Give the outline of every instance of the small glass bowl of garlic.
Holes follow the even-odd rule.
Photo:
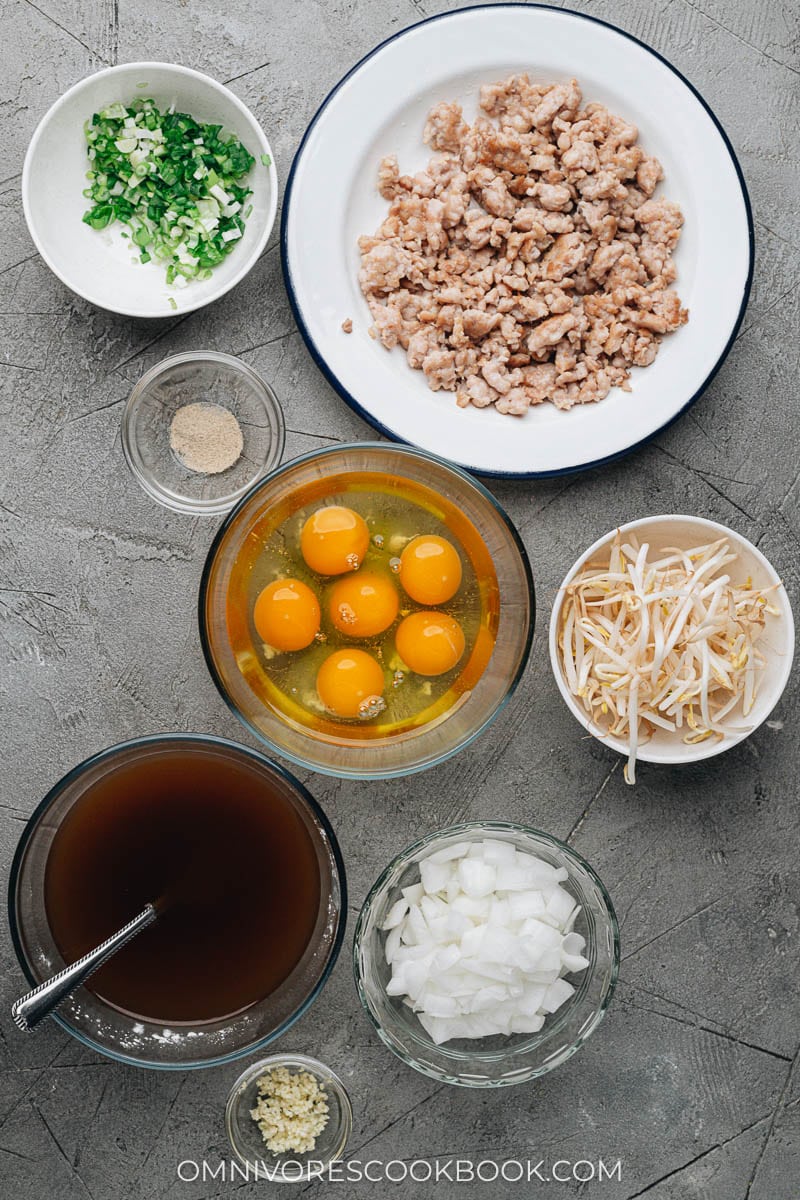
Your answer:
[[[264,1181],[268,1183],[308,1183],[325,1176],[332,1164],[342,1159],[352,1130],[353,1112],[348,1092],[337,1074],[317,1059],[298,1053],[278,1053],[251,1063],[233,1084],[226,1104],[225,1127],[240,1177],[249,1182]]]
[[[373,886],[359,915],[354,942],[354,971],[361,1002],[385,1044],[407,1064],[436,1080],[463,1086],[491,1088],[521,1083],[549,1072],[574,1054],[598,1026],[612,998],[619,967],[619,931],[612,902],[596,873],[570,846],[541,831],[510,823],[474,821],[431,834],[396,856]]]

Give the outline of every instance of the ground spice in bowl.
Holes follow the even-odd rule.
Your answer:
[[[211,403],[198,402],[185,405],[175,412],[170,427],[170,447],[179,460],[188,470],[202,474],[219,474],[227,470],[236,463],[242,452],[244,444],[242,430],[233,412],[223,406]]]

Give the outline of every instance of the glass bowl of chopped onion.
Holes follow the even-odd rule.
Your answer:
[[[234,356],[213,351],[189,351],[166,358],[148,370],[136,384],[128,400],[122,418],[122,447],[128,466],[145,492],[154,500],[172,510],[194,515],[220,515],[229,512],[256,482],[279,464],[284,450],[285,427],[282,409],[273,389],[248,364]]]
[[[636,782],[636,761],[675,765],[699,762],[737,745],[765,721],[777,703],[789,679],[794,653],[794,622],[786,591],[775,569],[755,545],[738,532],[714,521],[690,515],[661,515],[626,523],[597,540],[572,567],[558,590],[551,617],[549,639],[551,663],[559,690],[571,712],[589,733],[627,758],[624,773],[628,783]]]
[[[569,846],[546,833],[520,825],[487,821],[467,823],[428,835],[396,856],[373,885],[359,915],[354,940],[354,971],[359,996],[382,1041],[409,1066],[441,1082],[475,1088],[496,1088],[525,1082],[549,1072],[576,1053],[599,1024],[611,1000],[619,968],[619,930],[613,904],[593,868]]]
[[[323,1175],[330,1164],[342,1159],[352,1128],[352,1108],[348,1094],[340,1078],[322,1062],[301,1054],[275,1054],[251,1064],[234,1083],[226,1103],[225,1122],[229,1141],[239,1163],[243,1180],[275,1182],[308,1182]]]

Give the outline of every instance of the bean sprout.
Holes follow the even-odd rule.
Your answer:
[[[637,750],[659,730],[683,732],[683,740],[688,746],[743,730],[729,721],[737,708],[745,720],[752,710],[765,657],[756,646],[764,632],[766,614],[780,615],[768,597],[779,585],[757,589],[749,577],[743,585],[733,584],[727,570],[739,557],[726,538],[690,549],[665,548],[653,562],[649,560],[650,546],[633,538],[624,544],[619,532],[611,545],[608,564],[590,563],[567,585],[561,613],[559,643],[567,686],[604,734],[628,740],[628,759],[624,772],[626,782],[634,785]]]

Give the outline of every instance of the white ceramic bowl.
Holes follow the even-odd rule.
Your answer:
[[[277,212],[278,184],[274,162],[265,168],[259,156],[272,153],[266,137],[252,113],[233,93],[210,77],[183,66],[153,62],[140,62],[107,68],[76,83],[46,113],[34,133],[26,155],[22,179],[23,208],[32,239],[47,265],[65,285],[92,304],[130,317],[163,317],[199,309],[224,295],[246,275],[265,248]],[[164,265],[154,260],[145,265],[132,261],[130,243],[121,237],[120,223],[97,232],[81,220],[90,203],[83,194],[89,164],[83,124],[100,108],[112,102],[128,103],[136,97],[152,97],[162,109],[172,104],[201,121],[219,123],[236,135],[257,160],[247,179],[253,193],[249,201],[253,206],[241,241],[205,281],[192,281],[184,290],[166,286]]]
[[[740,558],[729,568],[733,582],[743,582],[749,575],[757,587],[779,584],[771,599],[780,610],[780,617],[767,615],[764,638],[760,644],[767,660],[759,685],[754,707],[745,721],[738,712],[735,723],[748,726],[745,730],[727,735],[721,740],[712,739],[693,745],[684,744],[681,733],[659,730],[637,750],[637,761],[677,765],[696,762],[718,755],[742,741],[765,721],[781,696],[791,672],[795,641],[793,614],[785,589],[772,565],[749,540],[729,527],[708,519],[686,515],[660,515],[633,521],[618,527],[624,538],[635,533],[640,543],[648,542],[654,551],[671,545],[681,548],[705,544],[725,535]],[[549,648],[552,668],[557,684],[567,706],[583,727],[600,741],[627,757],[628,747],[624,740],[609,735],[591,720],[566,683],[557,639],[565,588],[589,561],[604,554],[617,533],[616,528],[593,543],[568,572],[559,589],[552,610],[549,632]]]
[[[579,470],[616,457],[652,437],[693,402],[715,374],[738,329],[749,292],[753,254],[752,223],[744,181],[727,137],[705,101],[666,59],[630,35],[590,16],[536,4],[486,4],[439,14],[388,38],[341,80],[316,114],[298,151],[286,185],[281,243],[286,283],[299,328],[320,368],[345,400],[380,431],[483,474],[533,477]],[[440,100],[458,100],[469,122],[476,116],[479,85],[522,71],[538,82],[578,79],[586,101],[598,101],[639,126],[641,147],[661,160],[666,175],[657,193],[679,203],[686,219],[675,258],[678,294],[690,311],[689,323],[664,341],[653,365],[633,372],[631,393],[615,387],[605,400],[561,412],[548,403],[534,407],[521,419],[502,415],[492,408],[457,408],[452,392],[430,392],[422,372],[410,369],[401,348],[389,351],[367,335],[372,320],[358,282],[358,235],[373,233],[388,211],[375,186],[380,157],[396,152],[402,171],[412,173],[427,165],[432,151],[421,141],[426,114]],[[353,318],[353,333],[343,335],[341,322]]]

